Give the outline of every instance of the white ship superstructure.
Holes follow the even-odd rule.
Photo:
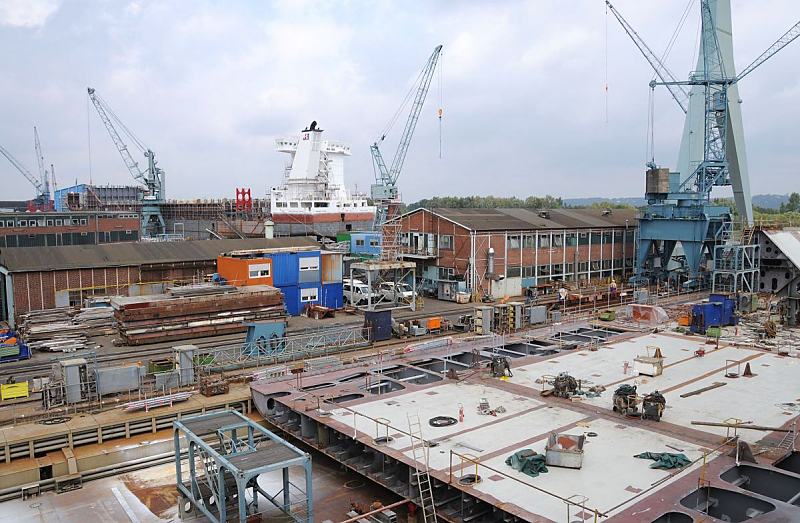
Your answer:
[[[375,206],[370,206],[365,194],[352,193],[347,190],[344,179],[344,158],[351,155],[350,146],[341,142],[322,139],[323,129],[318,129],[315,121],[297,137],[276,139],[276,151],[290,154],[291,158],[286,168],[282,185],[270,190],[270,211],[278,232],[293,234],[314,232],[327,235],[346,230],[362,230],[371,226],[375,215]]]

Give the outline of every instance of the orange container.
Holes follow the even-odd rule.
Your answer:
[[[691,316],[688,314],[683,314],[678,316],[677,321],[678,325],[686,327],[690,326],[691,322]]]
[[[441,329],[441,325],[442,319],[441,317],[434,317],[428,319],[427,326],[428,330],[434,330]]]
[[[221,277],[226,279],[229,284],[237,286],[262,285],[273,285],[272,262],[271,258],[253,258],[253,259],[219,256],[217,260],[217,272]]]

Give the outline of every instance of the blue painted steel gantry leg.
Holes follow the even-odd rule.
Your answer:
[[[224,523],[233,520],[245,523],[250,516],[262,514],[258,500],[261,496],[293,521],[310,523],[314,521],[311,459],[308,454],[236,411],[226,411],[195,416],[173,422],[176,475],[176,484],[180,497],[179,513],[183,516],[199,511],[214,523]],[[258,482],[259,475],[281,470],[281,489],[275,493],[268,493]],[[301,488],[290,481],[290,467],[303,467],[305,475],[305,487]],[[188,478],[184,481],[181,450],[185,447],[188,458]],[[215,436],[214,444],[208,442]]]
[[[674,276],[669,265],[677,244],[681,244],[685,257],[684,269],[688,278],[702,284],[711,282],[702,271],[705,263],[715,257],[721,246],[731,246],[732,214],[730,210],[713,204],[711,196],[714,187],[731,187],[740,219],[746,227],[751,226],[753,218],[738,87],[738,82],[800,36],[800,22],[796,23],[763,53],[737,75],[734,66],[730,0],[700,0],[701,36],[697,66],[686,81],[679,81],[615,8],[606,0],[607,6],[654,69],[659,80],[650,82],[651,89],[658,85],[665,86],[686,116],[678,163],[677,173],[658,168],[653,159],[648,164],[645,194],[648,204],[641,216],[635,280],[665,279]],[[748,262],[732,277],[750,286],[755,272]],[[713,280],[730,280],[730,268],[727,273]],[[713,272],[723,263],[715,260]],[[740,249],[740,253],[745,259],[749,255]]]

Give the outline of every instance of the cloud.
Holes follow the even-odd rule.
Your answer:
[[[0,25],[4,25],[13,27],[34,28],[40,27],[44,25],[49,17],[59,8],[60,0],[3,0],[0,4]]]
[[[598,0],[579,0],[568,10],[563,3],[532,0],[481,2],[324,1],[166,2],[107,0],[95,3],[65,2],[41,31],[0,30],[0,49],[9,50],[0,79],[0,98],[11,101],[0,120],[0,142],[29,167],[35,166],[30,127],[38,125],[47,162],[53,162],[61,182],[87,181],[90,164],[94,183],[128,184],[133,182],[85,94],[91,84],[132,131],[155,152],[167,173],[169,198],[231,197],[235,186],[250,186],[258,196],[280,180],[287,156],[274,151],[273,140],[318,120],[328,138],[349,142],[354,153],[346,162],[347,185],[367,188],[373,177],[369,146],[388,122],[435,46],[443,43],[441,76],[436,73],[398,184],[407,202],[437,194],[494,193],[500,195],[635,196],[643,192],[650,68],[623,31]],[[751,75],[740,88],[753,193],[790,191],[800,155],[792,145],[792,126],[800,117],[798,98],[800,40]],[[800,14],[796,0],[765,0],[756,8],[741,0],[732,0],[738,65],[756,56]],[[657,53],[665,47],[686,2],[617,0],[615,5]],[[656,160],[666,166],[675,166],[683,116],[665,91],[656,91]],[[696,12],[692,14],[668,60],[674,73],[683,78],[696,61]],[[30,197],[31,187],[7,162],[0,161],[0,183],[10,199]],[[385,158],[392,158],[408,112],[402,114],[381,148]],[[3,22],[11,5],[29,8],[33,2],[1,2]],[[439,158],[440,128],[435,109],[444,107]]]

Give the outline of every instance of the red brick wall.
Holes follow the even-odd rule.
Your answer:
[[[21,314],[33,310],[52,308],[56,306],[56,291],[90,289],[95,288],[100,289],[105,288],[108,295],[127,295],[130,283],[150,283],[164,281],[190,281],[200,279],[206,274],[214,272],[213,262],[206,267],[198,267],[175,268],[146,271],[142,271],[136,266],[121,267],[16,273],[12,275],[15,314]]]
[[[509,265],[532,266],[537,265],[547,265],[552,255],[552,263],[576,263],[575,254],[578,254],[577,262],[587,262],[591,253],[591,260],[633,258],[636,246],[631,240],[625,243],[625,252],[620,238],[615,238],[613,249],[611,244],[601,245],[587,245],[540,248],[536,253],[531,247],[520,249],[506,249],[506,231],[475,233],[475,270],[480,280],[488,269],[488,250],[490,246],[494,249],[495,273],[502,273],[506,272],[506,257]],[[401,229],[403,233],[431,233],[436,235],[449,234],[454,235],[454,250],[440,249],[435,264],[442,267],[453,267],[458,275],[467,276],[471,246],[470,231],[428,211],[422,210],[401,218]],[[507,231],[508,235],[533,235],[536,231]],[[623,227],[597,230],[604,231],[624,231]],[[567,233],[576,232],[576,229],[568,229]],[[622,261],[616,265],[621,266]]]

